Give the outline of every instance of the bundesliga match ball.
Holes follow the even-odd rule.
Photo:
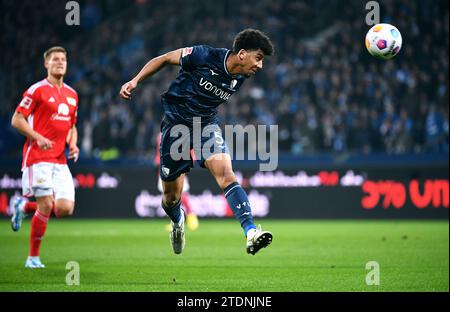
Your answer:
[[[402,38],[401,34],[398,29],[394,26],[386,23],[381,23],[373,26],[368,32],[365,39],[366,48],[371,55],[378,58],[386,60],[391,59],[400,51],[402,44]]]

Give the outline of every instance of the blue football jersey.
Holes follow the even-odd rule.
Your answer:
[[[246,78],[245,76],[241,75],[232,76],[227,70],[226,65],[226,59],[231,51],[223,48],[214,48],[204,45],[183,48],[180,60],[181,68],[176,78],[171,84],[168,90],[162,96],[162,101],[165,114],[169,122],[174,123],[181,123],[191,125],[193,117],[201,117],[203,123],[217,122],[216,118],[218,106],[228,100],[240,87]]]

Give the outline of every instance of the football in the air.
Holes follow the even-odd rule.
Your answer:
[[[394,26],[390,24],[385,23],[381,23],[373,26],[367,33],[365,40],[365,44],[368,51],[372,56],[382,59],[386,60],[391,59],[398,54],[402,46],[402,37],[400,31]]]

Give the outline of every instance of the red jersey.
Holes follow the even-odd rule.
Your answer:
[[[60,88],[52,84],[45,78],[31,86],[28,90],[24,92],[23,97],[16,110],[26,117],[31,128],[54,143],[51,149],[47,150],[43,150],[38,147],[36,141],[27,138],[23,150],[23,157],[22,168],[41,162],[48,162],[60,164],[66,164],[65,149],[66,141],[69,131],[76,122],[77,118],[78,96],[75,90],[65,84]]]

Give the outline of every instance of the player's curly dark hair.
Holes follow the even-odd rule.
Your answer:
[[[260,49],[261,49],[264,54],[269,56],[273,54],[274,50],[273,44],[268,36],[261,31],[252,28],[248,28],[243,30],[236,35],[234,39],[233,46],[233,52],[238,53],[242,49],[250,51],[254,51]]]

